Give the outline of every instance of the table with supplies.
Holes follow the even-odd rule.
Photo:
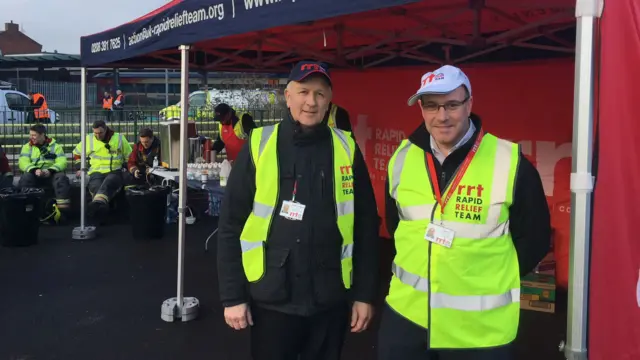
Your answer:
[[[194,215],[205,215],[218,217],[220,212],[220,205],[224,195],[225,187],[220,186],[220,181],[216,179],[207,179],[206,181],[190,179],[187,182],[188,211],[194,212],[193,208],[197,208]],[[172,171],[161,168],[154,168],[151,173],[163,179],[163,181],[178,183],[180,176],[179,171]],[[173,222],[177,221],[178,193],[177,188],[172,194],[167,217],[167,222]],[[205,251],[208,251],[208,244],[211,238],[217,233],[218,229],[216,228],[205,241]],[[199,195],[204,194],[204,198]]]

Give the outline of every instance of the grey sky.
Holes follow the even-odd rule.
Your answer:
[[[12,21],[20,24],[26,34],[44,46],[43,50],[51,52],[55,50],[61,53],[80,54],[80,37],[109,29],[132,20],[149,12],[169,2],[168,0],[111,0],[104,2],[89,0],[0,0],[0,18],[2,30],[4,30],[4,23]]]

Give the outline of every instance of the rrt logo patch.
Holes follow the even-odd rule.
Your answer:
[[[354,194],[353,193],[353,179],[352,168],[349,164],[349,166],[340,166],[339,169],[341,176],[341,188],[344,195]]]

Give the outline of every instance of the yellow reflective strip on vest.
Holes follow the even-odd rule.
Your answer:
[[[419,291],[424,292],[429,292],[429,283],[428,279],[422,277],[412,273],[406,271],[394,262],[393,262],[391,268],[394,275],[403,283],[410,286]]]
[[[101,160],[111,160],[111,156],[103,156],[93,154],[90,156],[92,159]]]
[[[330,109],[329,114],[327,125],[332,128],[336,127],[336,118],[337,106],[334,104],[332,104]]]
[[[399,214],[400,219],[408,221],[425,220],[430,220],[435,206],[428,204],[423,205],[417,205],[409,206],[398,208]]]
[[[395,158],[392,169],[392,183],[390,184],[390,188],[391,196],[395,199],[397,199],[397,190],[400,182],[400,178],[407,154],[409,150],[411,143],[409,140],[404,140],[396,151]]]
[[[353,255],[353,243],[342,246],[341,259],[351,258]]]
[[[490,310],[506,306],[512,303],[516,303],[520,302],[520,288],[516,288],[502,294],[488,295],[473,295],[457,296],[441,293],[432,292],[430,298],[430,308],[451,309],[465,311],[479,311]],[[392,267],[392,272],[401,282],[413,288],[418,291],[428,293],[429,289],[429,280],[406,271],[393,262]]]
[[[263,218],[267,218],[271,216],[273,212],[274,207],[254,201],[253,206],[253,214],[259,217]]]
[[[347,202],[338,203],[337,206],[337,215],[340,216],[354,213],[354,202],[352,201],[345,201]]]
[[[345,132],[339,130],[334,128],[331,128],[332,132],[338,137],[341,143],[341,145],[347,154],[348,158],[352,159],[352,153],[350,148],[348,144],[348,138]]]
[[[275,129],[275,126],[268,126],[263,128],[262,132],[259,145],[258,153],[258,157],[262,154],[267,143]]]
[[[240,240],[241,245],[241,249],[243,253],[263,246],[263,242],[252,242],[248,241]]]

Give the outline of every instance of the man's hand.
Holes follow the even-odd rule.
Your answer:
[[[43,170],[41,173],[43,177],[48,178],[51,174],[52,173],[48,170]]]
[[[352,308],[351,325],[351,332],[356,333],[366,330],[370,322],[373,317],[374,310],[372,305],[366,303],[355,301]]]
[[[79,178],[77,179],[81,178],[81,176],[82,170],[78,170],[76,173],[76,178]]]
[[[37,177],[41,177],[42,175],[42,171],[41,169],[37,169],[35,170],[35,174]]]
[[[231,327],[236,330],[241,330],[245,328],[249,325],[253,326],[253,322],[251,312],[249,307],[247,303],[229,307],[225,307],[224,312],[225,322]]]
[[[140,177],[140,172],[137,168],[134,172],[134,177],[137,179],[141,178]]]

